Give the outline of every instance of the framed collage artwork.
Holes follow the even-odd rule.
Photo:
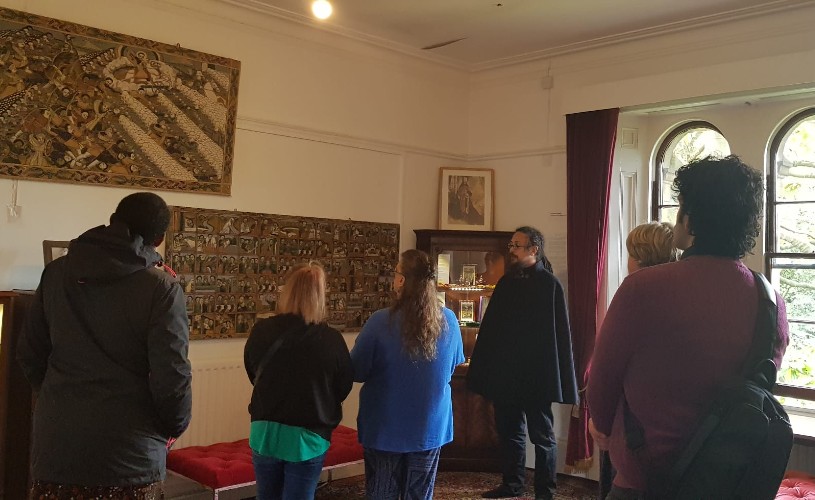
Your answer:
[[[0,177],[32,180],[230,195],[240,63],[235,60],[149,40],[0,7],[0,28],[4,37],[0,49],[0,138]]]
[[[172,207],[172,221],[166,237],[166,261],[176,272],[185,292],[191,340],[247,336],[256,320],[275,314],[287,272],[298,263],[313,260],[321,263],[327,274],[328,324],[341,331],[357,331],[375,310],[390,306],[394,269],[399,257],[399,225],[391,224],[177,207]]]

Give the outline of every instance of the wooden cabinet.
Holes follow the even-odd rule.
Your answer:
[[[33,299],[33,292],[12,291],[12,292],[0,291],[0,499],[13,500],[27,498],[30,485],[30,453],[32,418],[32,392],[16,359],[16,348],[26,312]]]
[[[466,389],[466,378],[469,361],[477,337],[480,320],[487,307],[495,284],[507,265],[508,245],[513,232],[492,232],[437,230],[416,230],[417,248],[429,254],[436,267],[438,280],[437,289],[439,296],[460,320],[466,362],[457,368],[451,381],[454,419],[454,440],[441,449],[440,470],[485,471],[500,471],[498,439],[495,430],[492,403]]]

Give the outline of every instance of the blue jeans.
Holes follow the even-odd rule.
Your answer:
[[[257,500],[304,500],[313,499],[325,458],[324,454],[309,460],[298,462],[290,462],[258,454],[253,451],[253,463],[256,477],[257,495]]]
[[[440,448],[423,451],[402,453],[389,452],[366,448],[364,452],[366,483],[366,499],[371,500],[432,500],[435,480],[439,459]]]

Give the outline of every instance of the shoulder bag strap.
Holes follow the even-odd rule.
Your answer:
[[[252,382],[253,386],[257,384],[257,382],[273,356],[279,349],[287,338],[293,334],[293,332],[300,330],[300,328],[296,328],[284,332],[275,339],[259,363],[255,376]],[[308,326],[304,327],[308,329]]]
[[[758,309],[752,342],[742,369],[742,376],[757,383],[765,389],[771,391],[775,381],[777,369],[772,361],[777,334],[777,306],[775,292],[772,286],[762,274],[751,270],[757,290],[758,298]],[[694,458],[703,445],[707,437],[720,422],[708,416],[701,424],[700,428],[695,432],[692,439],[672,468],[670,475],[671,484],[675,484],[690,466]]]
[[[753,380],[764,388],[771,391],[774,385],[777,368],[772,361],[777,340],[777,322],[778,308],[775,291],[767,279],[760,273],[752,271],[759,296],[759,303],[753,340],[743,368],[743,375],[747,378]],[[770,361],[771,367],[766,361]]]
[[[772,360],[777,334],[777,307],[775,291],[763,274],[752,271],[757,289],[759,299],[757,315],[752,343],[743,367],[744,376],[753,380],[770,390],[775,382],[775,370],[768,369],[768,363],[774,367]],[[623,416],[626,444],[643,465],[648,464],[643,454],[645,442],[643,428],[631,411],[623,395]],[[705,421],[700,424],[706,429],[699,428],[694,435],[695,439],[687,446],[668,474],[670,480],[675,481],[680,478],[703,443],[704,439],[715,426],[715,422]]]

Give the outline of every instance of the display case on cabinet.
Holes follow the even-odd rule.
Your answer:
[[[507,245],[512,236],[512,232],[456,231],[450,230],[415,230],[417,249],[425,251],[436,265],[437,283],[437,293],[446,306],[455,313],[460,322],[466,363],[457,367],[451,382],[454,419],[454,441],[442,448],[440,466],[441,470],[499,471],[499,450],[491,403],[466,388],[466,378],[469,362],[477,337],[479,325],[498,279],[502,276],[507,265]]]

